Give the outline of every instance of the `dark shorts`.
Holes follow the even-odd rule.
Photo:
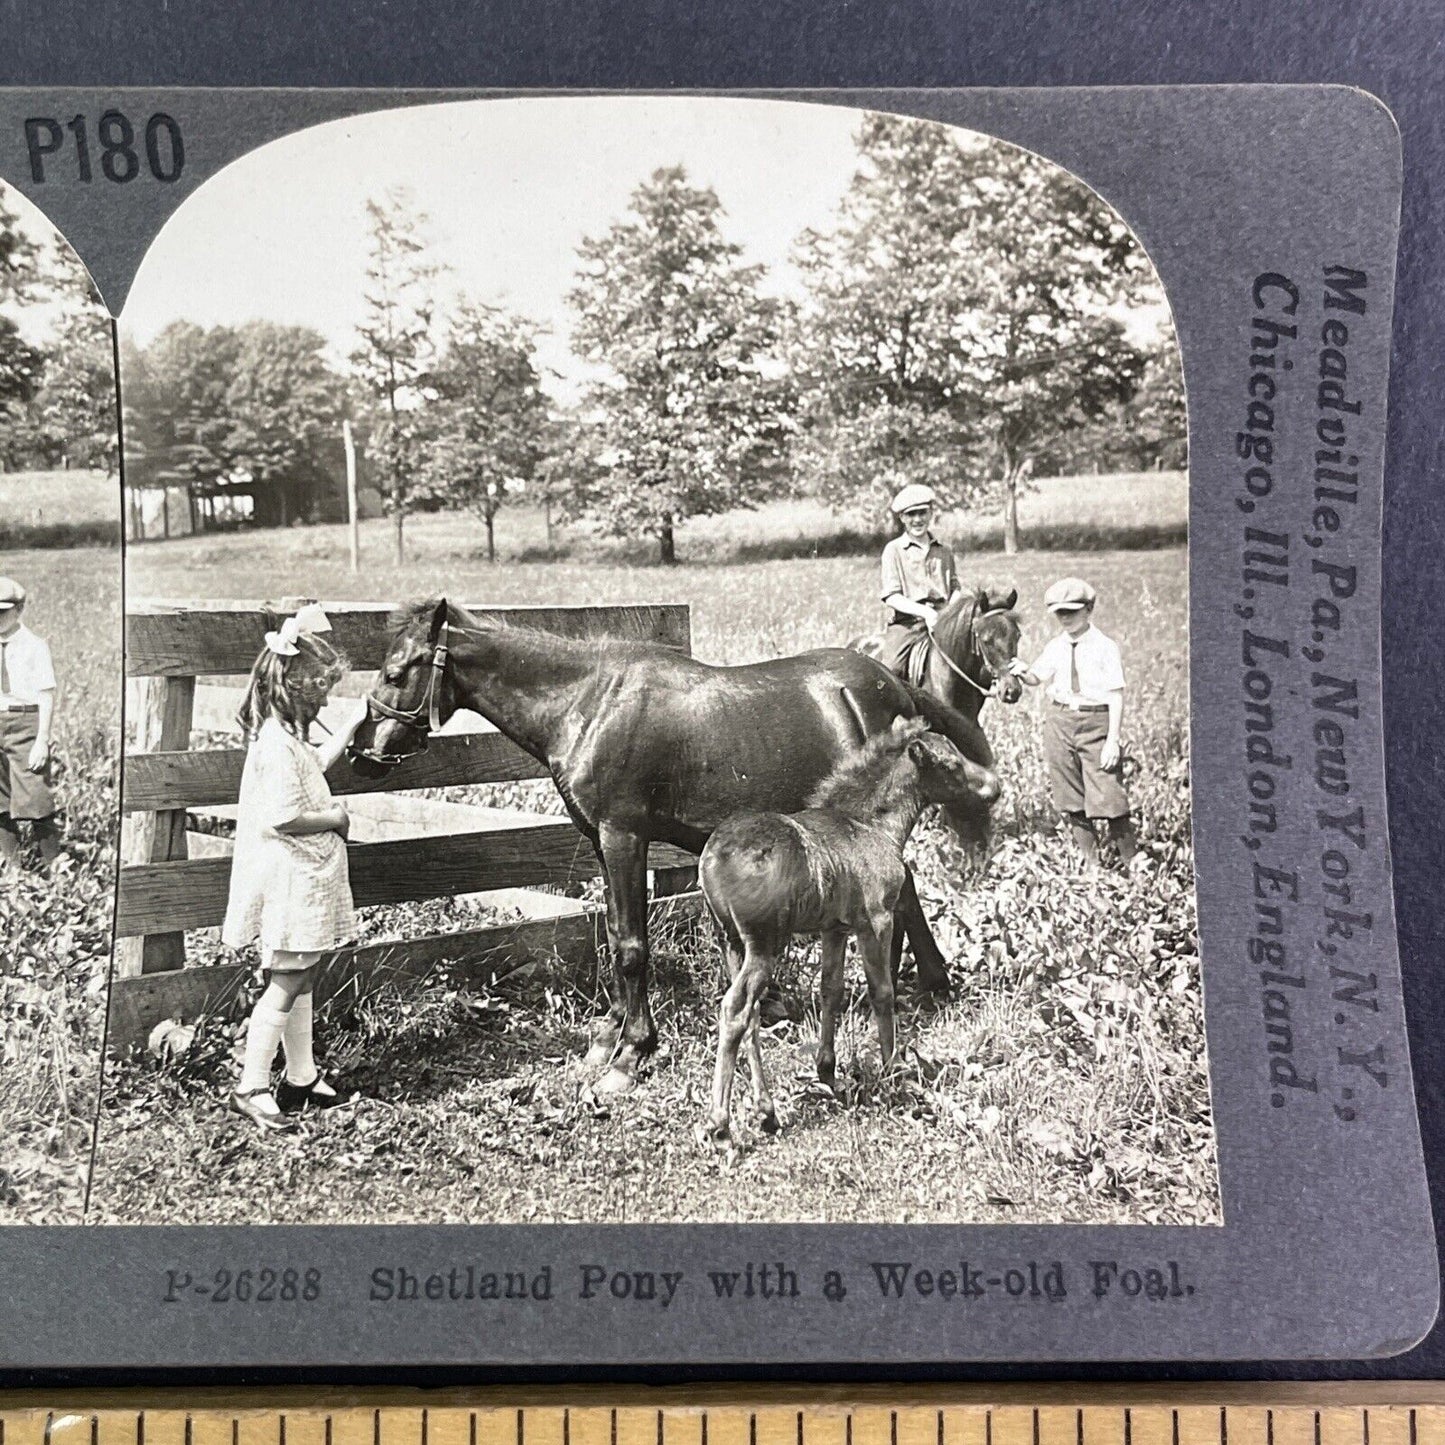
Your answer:
[[[929,642],[927,629],[922,619],[904,619],[896,614],[884,632],[878,660],[897,676],[916,683],[920,682]]]
[[[38,714],[34,712],[0,712],[0,812],[18,820],[35,820],[51,816],[55,811],[54,799],[43,773],[31,772],[28,765],[30,751],[38,733]]]
[[[1055,807],[1062,813],[1082,813],[1091,818],[1111,818],[1126,816],[1131,808],[1118,771],[1105,772],[1098,762],[1108,730],[1108,711],[1073,711],[1046,699],[1043,729],[1043,749]]]

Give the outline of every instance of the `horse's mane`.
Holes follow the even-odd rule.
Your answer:
[[[569,638],[542,628],[516,625],[505,618],[478,618],[456,602],[447,600],[447,617],[450,624],[464,633],[508,633],[511,644],[531,644],[537,650],[545,649],[551,655],[562,653],[591,660],[603,655],[624,651],[633,645],[625,640],[600,638]],[[398,605],[387,620],[391,641],[417,627],[428,630],[436,610],[444,599],[438,595]]]
[[[875,808],[881,791],[901,756],[911,742],[928,730],[928,723],[921,718],[902,720],[884,732],[874,734],[858,749],[847,756],[815,789],[808,802],[809,808],[831,808],[850,814],[866,813]]]
[[[400,604],[392,611],[388,620],[389,635],[393,638],[409,630],[418,623],[425,622],[429,625],[431,618],[442,599],[438,595],[412,602]],[[454,604],[448,604],[449,615],[454,609]]]

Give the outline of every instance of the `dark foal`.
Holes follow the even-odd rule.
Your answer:
[[[895,1051],[894,988],[890,957],[895,912],[905,881],[904,846],[924,807],[997,792],[995,783],[920,719],[899,719],[845,760],[817,788],[803,812],[740,813],[718,825],[702,851],[698,873],[706,901],[723,934],[733,980],[720,1005],[717,1059],[707,1131],[718,1145],[730,1142],[730,1103],[739,1047],[746,1037],[756,1120],[770,1133],[778,1126],[764,1071],[759,1036],[759,1004],[790,938],[799,932],[822,935],[821,1030],[817,1061],[819,1078],[831,1088],[835,1082],[835,1028],[844,995],[844,960],[848,936],[857,937],[886,1069]]]

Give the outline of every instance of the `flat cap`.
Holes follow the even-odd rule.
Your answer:
[[[903,487],[894,497],[891,503],[892,512],[899,515],[909,510],[936,503],[936,496],[932,488],[918,483],[911,483]]]
[[[25,590],[20,584],[9,578],[0,577],[0,610],[7,610],[25,602],[26,596]]]
[[[1045,605],[1050,611],[1070,610],[1092,604],[1096,599],[1095,589],[1085,580],[1075,577],[1068,577],[1057,581],[1050,585],[1045,594]]]

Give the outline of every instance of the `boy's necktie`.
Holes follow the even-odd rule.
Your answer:
[[[7,664],[7,657],[8,641],[0,640],[0,696],[9,696],[10,686]]]
[[[1077,663],[1077,641],[1070,641],[1070,687],[1071,695],[1077,700],[1081,692],[1080,681]]]

